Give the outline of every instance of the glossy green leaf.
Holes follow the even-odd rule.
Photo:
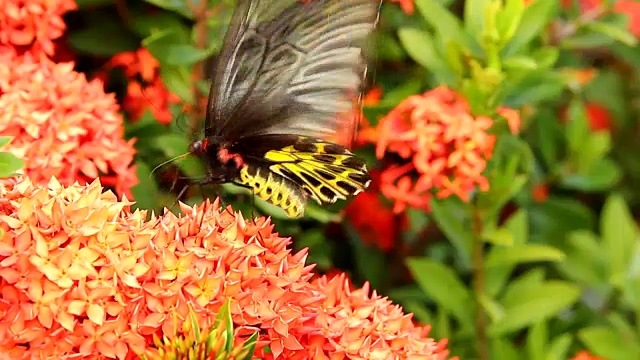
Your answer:
[[[566,261],[555,265],[565,277],[574,281],[592,286],[600,286],[606,282],[608,278],[607,263],[606,256],[602,248],[603,246],[598,238],[592,232],[583,230],[579,230],[570,233],[567,238],[566,252],[568,256]]]
[[[487,259],[485,266],[488,267],[510,265],[514,265],[534,262],[549,261],[555,262],[564,260],[565,254],[561,251],[551,246],[538,244],[525,244],[508,247],[502,247],[491,253]]]
[[[497,23],[497,30],[500,35],[501,43],[506,43],[513,37],[520,25],[525,8],[525,4],[523,1],[515,0],[505,0],[503,10],[498,14]]]
[[[438,262],[425,258],[411,258],[407,260],[407,264],[414,278],[422,290],[441,307],[451,312],[460,322],[465,323],[472,321],[472,299],[470,293],[454,271],[450,268]]]

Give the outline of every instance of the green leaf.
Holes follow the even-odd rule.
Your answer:
[[[511,234],[512,242],[517,245],[527,244],[529,232],[528,225],[528,218],[525,210],[520,209],[508,219],[504,226]],[[486,269],[486,283],[485,290],[488,296],[496,296],[506,283],[515,266],[512,265],[506,265],[502,266],[494,266]],[[500,251],[500,247],[493,247],[489,252],[489,258],[493,252]]]
[[[469,266],[470,262],[472,239],[470,228],[470,211],[468,205],[454,198],[442,199],[434,199],[431,202],[432,214],[440,230],[445,234],[447,238],[454,246],[463,264]]]
[[[188,5],[190,1],[180,0],[144,0],[147,2],[157,6],[166,10],[169,10],[177,13],[188,19],[193,19],[194,16]]]
[[[73,31],[69,33],[68,40],[71,47],[77,51],[85,54],[109,57],[113,56],[119,53],[133,51],[137,50],[140,46],[139,40],[121,24],[118,18],[107,16],[101,17],[91,17],[85,22],[91,26]]]
[[[156,137],[152,143],[152,146],[164,153],[167,159],[174,158],[188,153],[189,142],[186,137],[176,134],[165,134]],[[175,160],[175,164],[188,176],[196,179],[202,177],[204,173],[204,170],[199,160],[193,156],[189,155]]]
[[[137,172],[137,176],[139,180],[138,184],[132,188],[132,192],[135,202],[135,207],[139,209],[156,209],[158,205],[157,199],[158,187],[155,178],[151,177],[151,169],[147,163],[137,160],[136,162]]]
[[[628,46],[637,46],[638,40],[635,35],[630,32],[625,28],[618,26],[602,22],[587,22],[584,27],[596,32],[601,33],[611,38]]]
[[[115,0],[76,0],[76,3],[78,7],[78,10],[82,10],[96,8],[104,6],[113,4]]]
[[[597,192],[611,190],[622,178],[622,171],[616,163],[609,159],[601,159],[591,166],[586,174],[572,174],[561,178],[561,185],[566,188],[587,192]]]
[[[536,0],[525,8],[519,26],[511,39],[502,51],[502,57],[508,57],[516,54],[533,39],[541,34],[543,29],[553,16],[553,13],[556,8],[558,2],[555,0]]]
[[[567,278],[582,284],[587,284],[592,287],[598,287],[607,282],[607,270],[606,257],[599,240],[592,232],[584,230],[579,230],[569,233],[567,240],[567,246],[565,246],[567,257],[566,261],[555,265],[564,275]]]
[[[552,341],[550,345],[546,350],[546,355],[542,358],[545,360],[565,360],[569,358],[568,353],[570,347],[573,340],[571,334],[564,334],[555,337]]]
[[[571,231],[581,229],[592,229],[595,225],[595,217],[591,210],[574,198],[553,196],[543,203],[532,204],[529,209],[531,228],[535,238],[545,242],[555,238],[562,239]],[[534,241],[533,235],[531,241]]]
[[[528,333],[526,340],[526,348],[528,355],[528,359],[533,360],[544,360],[545,354],[547,350],[548,328],[546,321],[541,321],[532,325]]]
[[[553,281],[526,287],[519,287],[517,296],[512,296],[510,302],[505,304],[505,312],[503,317],[494,323],[490,325],[488,331],[491,336],[502,336],[521,329],[534,323],[554,317],[560,312],[573,304],[579,299],[580,293],[580,289],[576,286],[568,282],[554,281]]]
[[[640,353],[637,342],[627,340],[623,336],[613,329],[603,326],[594,326],[582,329],[578,333],[578,337],[594,355],[605,357],[608,359],[625,360],[634,360],[640,358]]]
[[[0,136],[0,148],[5,146],[11,142],[11,140],[15,137],[9,136]]]
[[[460,21],[457,17],[444,7],[434,0],[413,0],[418,11],[422,16],[433,28],[440,36],[445,46],[451,41],[458,42],[461,37],[461,26]]]
[[[398,35],[401,43],[411,58],[423,67],[433,73],[440,83],[454,84],[456,77],[452,70],[448,67],[434,46],[434,39],[429,33],[415,28],[399,28]]]
[[[486,267],[502,266],[507,265],[516,265],[525,263],[545,261],[552,261],[552,262],[564,260],[565,254],[561,251],[553,247],[547,245],[533,244],[524,244],[510,247],[503,247],[496,249],[489,255],[485,264]]]
[[[209,57],[213,52],[210,50],[200,49],[195,47],[189,42],[188,35],[175,28],[159,30],[152,31],[152,34],[143,40],[143,44],[156,59],[164,65],[181,66],[190,66]]]
[[[508,229],[502,228],[492,230],[488,230],[483,233],[483,240],[491,244],[503,246],[508,246],[513,245],[513,240],[512,233]]]
[[[600,224],[602,235],[604,248],[609,268],[609,280],[612,284],[619,285],[625,277],[626,272],[629,267],[630,258],[633,253],[635,243],[638,239],[638,230],[634,220],[624,199],[619,195],[614,194],[608,197],[603,208]]]
[[[579,154],[588,140],[590,133],[588,119],[585,107],[583,101],[577,98],[573,98],[568,107],[567,114],[566,135],[569,149],[574,153]]]
[[[485,11],[486,6],[492,1],[490,0],[477,0],[475,1],[465,1],[464,6],[464,24],[466,29],[468,33],[472,34],[476,34],[477,38],[482,33],[484,29]]]
[[[441,307],[450,311],[462,324],[471,325],[473,307],[471,295],[464,284],[452,269],[438,262],[425,258],[408,258],[407,265],[421,289]]]
[[[518,55],[507,58],[502,62],[506,70],[518,70],[525,71],[534,70],[538,68],[538,64],[535,59],[528,56]]]
[[[0,178],[7,178],[13,176],[16,172],[24,167],[24,162],[13,154],[8,152],[0,152]]]
[[[159,10],[150,15],[145,13],[141,13],[133,15],[131,25],[133,30],[140,36],[144,38],[148,37],[157,32],[163,31],[167,29],[172,29],[177,32],[185,34],[188,41],[188,35],[190,31],[189,27],[184,23],[183,18],[172,12]]]
[[[187,67],[163,66],[160,69],[160,75],[169,91],[179,96],[185,103],[193,103],[192,80],[191,73]]]
[[[504,43],[512,39],[520,25],[525,8],[524,2],[520,0],[506,0],[503,10],[498,14],[497,21],[497,30],[500,36],[501,42]]]

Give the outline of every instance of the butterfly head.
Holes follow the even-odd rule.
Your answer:
[[[209,182],[222,183],[232,181],[238,176],[240,169],[243,164],[242,160],[238,155],[230,153],[226,144],[222,143],[214,137],[209,137],[202,140],[195,141],[190,144],[189,149],[190,153],[199,157],[204,160],[207,168],[207,174]]]

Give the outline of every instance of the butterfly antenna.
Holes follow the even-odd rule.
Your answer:
[[[188,152],[183,154],[182,154],[170,159],[163,162],[155,167],[151,172],[149,176],[151,178],[154,173],[160,168],[165,165],[177,160],[181,159],[191,154],[192,153]]]

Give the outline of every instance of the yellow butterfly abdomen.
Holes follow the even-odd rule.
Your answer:
[[[268,170],[262,168],[246,165],[240,169],[239,183],[250,188],[259,198],[283,209],[290,218],[300,218],[304,213],[306,202],[304,195],[300,192],[299,188],[283,177]]]

